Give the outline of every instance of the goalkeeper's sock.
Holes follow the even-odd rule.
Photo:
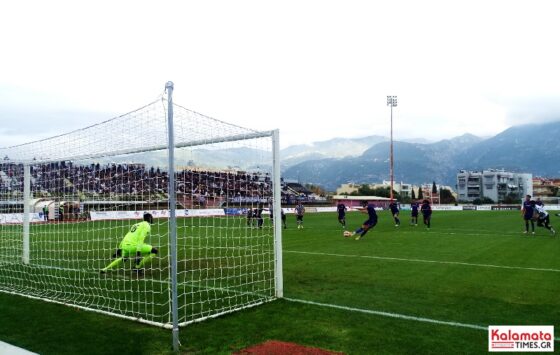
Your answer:
[[[153,259],[156,255],[157,254],[152,253],[151,254],[143,258],[135,267],[136,269],[140,269],[144,267],[144,265]]]
[[[359,228],[355,230],[354,234],[361,234],[364,230],[363,228]]]
[[[121,265],[123,261],[123,259],[121,256],[110,263],[109,265],[102,269],[102,271],[106,271],[117,267]]]

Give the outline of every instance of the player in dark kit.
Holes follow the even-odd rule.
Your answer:
[[[364,200],[363,204],[363,208],[360,209],[360,211],[368,214],[368,220],[365,221],[360,228],[357,229],[353,232],[346,231],[344,234],[345,237],[351,237],[357,234],[360,234],[354,240],[359,240],[371,229],[377,224],[378,218],[375,210],[375,206],[372,204],[368,204],[368,202]]]
[[[285,229],[287,228],[286,219],[287,221],[286,215],[283,210],[282,208],[281,210],[281,217],[283,228]]]
[[[399,227],[400,225],[400,219],[398,218],[400,210],[399,212],[399,208],[398,205],[396,202],[392,202],[388,205],[390,209],[395,222],[395,227]]]
[[[428,200],[423,200],[422,206],[421,207],[421,211],[423,215],[423,221],[424,223],[427,227],[427,229],[430,229],[431,225],[431,220],[432,210],[430,204]]]
[[[418,210],[419,206],[418,202],[412,202],[411,205],[411,225],[417,226],[418,222]]]
[[[258,228],[262,228],[264,220],[263,219],[263,214],[264,208],[262,202],[253,212],[253,217],[257,222],[257,226]]]
[[[343,229],[346,229],[346,223],[345,216],[347,208],[346,207],[343,203],[339,203],[337,206],[338,218],[339,223],[343,226]]]
[[[529,230],[529,222],[530,222],[533,236],[535,233],[535,227],[533,218],[534,212],[534,201],[532,205],[531,200],[531,195],[526,195],[525,199],[522,206],[521,213],[525,222],[525,229],[524,234],[528,234]]]
[[[247,210],[247,217],[246,215],[247,221],[247,226],[253,227],[253,209],[249,207]]]

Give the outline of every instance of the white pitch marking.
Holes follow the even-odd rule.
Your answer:
[[[488,326],[456,322],[452,321],[445,321],[422,317],[419,317],[388,312],[357,308],[345,306],[322,303],[300,299],[288,298],[283,298],[288,301],[307,304],[349,311],[354,312],[376,315],[380,316],[421,322],[449,326],[488,331]],[[560,338],[555,338],[555,341],[560,341]]]
[[[504,265],[481,264],[450,261],[443,261],[419,259],[414,259],[390,257],[359,255],[351,255],[330,253],[312,252],[289,250],[284,250],[283,253],[291,253],[313,255],[333,256],[337,257],[358,258],[373,259],[395,261],[415,262],[424,263],[443,264],[490,268],[510,269],[530,271],[556,272],[560,272],[560,269],[541,268],[531,267],[508,266]]]

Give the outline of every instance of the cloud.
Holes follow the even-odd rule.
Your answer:
[[[560,121],[560,96],[547,96],[543,97],[515,97],[499,98],[495,99],[496,102],[504,106],[506,112],[505,123],[509,126],[531,123],[543,123],[555,121]]]

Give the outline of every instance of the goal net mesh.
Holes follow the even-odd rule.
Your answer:
[[[18,294],[167,326],[171,323],[171,283],[169,224],[167,101],[163,97],[135,111],[80,130],[35,142],[0,149],[0,291]],[[179,319],[181,325],[267,302],[275,297],[274,227],[269,214],[273,201],[272,156],[272,135],[236,126],[197,113],[178,105],[173,105],[174,112],[176,221],[177,225],[177,280]],[[146,211],[153,215],[153,223],[144,243],[152,248],[147,254],[123,255],[123,260],[102,273],[119,255],[115,255],[123,238],[141,222]],[[24,203],[29,207],[29,248],[25,246]],[[29,198],[25,199],[26,165],[28,169]]]

